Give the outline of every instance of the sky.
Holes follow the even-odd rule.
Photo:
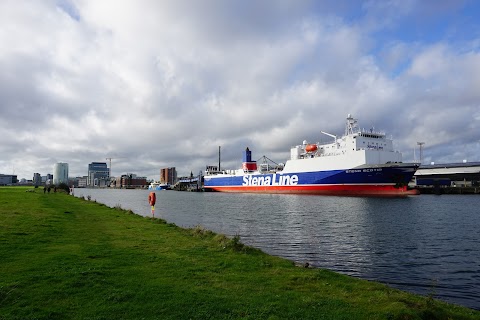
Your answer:
[[[0,172],[32,180],[33,173],[51,174],[56,162],[68,162],[70,177],[87,175],[88,164],[95,161],[112,163],[112,176],[130,173],[158,180],[161,168],[176,167],[179,176],[197,174],[207,166],[218,164],[218,148],[221,147],[222,168],[240,168],[244,149],[249,147],[255,160],[265,155],[279,164],[289,158],[291,146],[308,142],[327,142],[329,138],[319,131],[342,135],[347,113],[358,119],[360,127],[383,131],[393,138],[395,149],[403,153],[403,161],[419,160],[418,142],[423,142],[423,163],[480,161],[480,2],[472,0],[372,0],[368,1],[250,0],[164,0],[0,0]]]

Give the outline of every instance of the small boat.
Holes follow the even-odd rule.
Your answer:
[[[159,190],[157,191],[168,189],[169,187],[169,185],[165,183],[161,183],[157,181],[152,181],[154,182],[151,182],[148,188],[150,190]]]

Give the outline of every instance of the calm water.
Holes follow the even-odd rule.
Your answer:
[[[326,268],[357,277],[378,281],[403,290],[426,295],[431,294],[440,299],[480,310],[480,216],[479,211],[480,197],[473,195],[425,195],[403,198],[375,198],[286,195],[204,193],[166,191],[156,191],[157,201],[155,216],[184,227],[202,226],[210,230],[232,236],[239,234],[243,243],[259,248],[270,254],[284,257],[301,263],[307,262],[316,267]],[[151,215],[147,199],[149,191],[142,190],[75,189],[75,196],[90,196],[97,201],[113,207],[117,205],[145,216]]]

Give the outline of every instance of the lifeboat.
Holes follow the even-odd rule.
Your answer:
[[[305,151],[308,152],[315,152],[318,148],[316,144],[308,144],[307,146],[306,144]]]

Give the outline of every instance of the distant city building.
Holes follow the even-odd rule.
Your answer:
[[[145,177],[139,177],[138,178],[136,174],[129,174],[127,173],[126,175],[122,175],[120,179],[120,183],[116,182],[116,187],[127,188],[134,188],[145,187],[147,184],[147,178]]]
[[[62,183],[68,184],[68,163],[55,163],[53,169],[53,183],[54,185],[58,185]]]
[[[177,181],[177,174],[175,166],[170,168],[164,168],[160,170],[160,182],[161,184],[165,184],[174,185]]]
[[[42,185],[42,178],[40,173],[34,173],[33,178],[33,184],[34,186],[38,186]]]
[[[10,185],[18,183],[17,175],[10,175],[0,174],[0,185]]]
[[[110,177],[110,171],[105,162],[91,162],[88,166],[87,186],[93,187],[95,186],[100,187],[104,187],[109,185]]]
[[[79,179],[81,178],[77,177],[69,177],[67,185],[71,188],[72,187],[76,188],[78,187]]]
[[[42,180],[42,184],[44,184],[48,185],[52,184],[53,178],[53,174],[47,174],[46,176],[42,176],[41,178]]]
[[[88,177],[86,176],[82,176],[84,177],[77,177],[78,184],[77,187],[82,188],[88,187],[87,186],[87,181]]]

